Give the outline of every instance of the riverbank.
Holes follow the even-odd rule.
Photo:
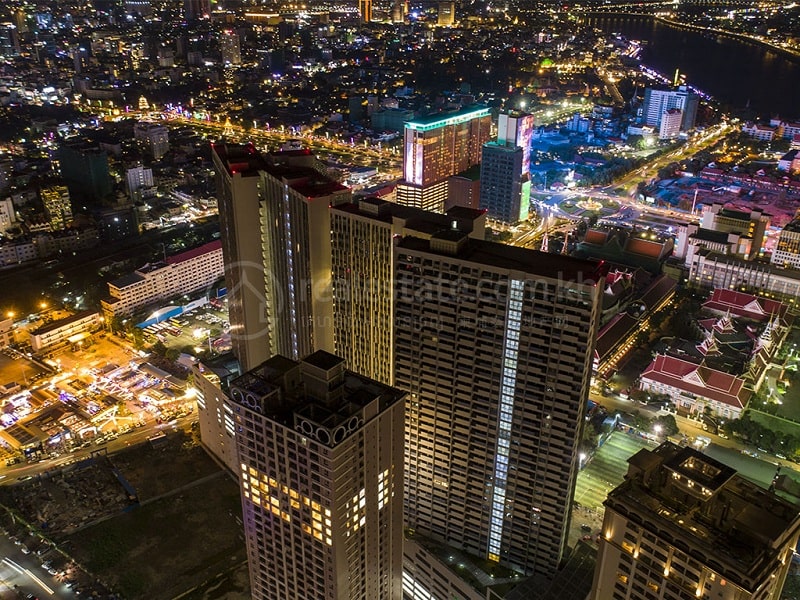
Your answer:
[[[792,60],[800,62],[800,52],[774,45],[764,40],[751,36],[718,28],[702,27],[673,20],[663,16],[657,15],[651,15],[654,20],[673,27],[694,31],[703,34],[711,34],[725,36],[742,42],[767,48],[769,50],[774,51]]]

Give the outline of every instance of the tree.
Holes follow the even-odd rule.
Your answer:
[[[660,426],[661,432],[666,436],[670,436],[678,434],[680,431],[675,418],[673,415],[664,415],[654,418],[652,422],[653,427]]]
[[[591,453],[597,448],[598,434],[593,424],[591,423],[586,423],[583,432],[582,438],[579,447],[580,451],[587,454]]]

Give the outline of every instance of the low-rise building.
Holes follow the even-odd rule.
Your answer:
[[[33,351],[37,353],[55,350],[70,343],[77,343],[101,327],[100,313],[90,310],[77,313],[69,317],[51,322],[30,332],[30,343]]]
[[[592,588],[588,600],[639,600],[650,598],[677,600],[701,599],[736,600],[778,600],[792,563],[793,551],[800,536],[800,511],[796,505],[745,479],[733,469],[690,447],[682,448],[670,442],[665,442],[653,450],[643,449],[628,459],[629,467],[623,483],[610,492],[605,502],[605,512]]]
[[[207,289],[224,276],[224,269],[221,242],[214,241],[194,249],[169,257],[165,261],[146,265],[131,273],[108,283],[109,297],[101,300],[102,309],[107,318],[126,316],[155,302],[177,296],[191,294]]]
[[[714,415],[727,419],[735,419],[740,417],[753,392],[745,387],[746,382],[744,378],[710,368],[705,365],[705,361],[698,363],[663,354],[658,354],[641,375],[640,385],[643,390],[668,395],[678,410],[692,414],[704,414],[707,408]]]

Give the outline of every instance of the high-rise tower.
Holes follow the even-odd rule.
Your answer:
[[[403,423],[404,393],[344,369],[344,360],[321,350],[298,362],[278,355],[231,382],[230,390],[239,462],[245,533],[253,599],[262,600],[312,599],[317,600],[401,600],[403,522],[402,517]]]
[[[453,113],[428,116],[405,123],[404,131],[403,179],[397,186],[397,203],[442,213],[447,195],[448,178],[467,169],[471,166],[480,163],[482,145],[490,138],[491,120],[488,108],[472,106]]]
[[[372,21],[372,0],[359,0],[359,6],[360,18],[362,23],[368,23]]]
[[[391,386],[393,378],[394,330],[393,316],[395,291],[393,248],[398,236],[411,235],[426,237],[440,231],[456,228],[478,239],[484,239],[486,226],[485,211],[455,207],[442,214],[425,211],[374,198],[361,198],[352,203],[342,204],[331,208],[331,240],[333,295],[335,322],[334,353],[346,360],[348,368]]]
[[[221,235],[225,259],[232,341],[235,354],[245,369],[253,368],[274,354],[281,354],[297,359],[319,349],[333,350],[333,304],[330,297],[331,263],[329,206],[350,200],[350,191],[323,173],[313,155],[306,150],[261,154],[252,145],[242,146],[215,144],[213,153],[217,176]]]
[[[581,437],[592,365],[592,355],[606,269],[604,265],[470,238],[456,230],[421,239],[407,236],[396,245],[395,356],[395,385],[409,393],[406,415],[406,525],[417,532],[521,571],[549,576],[556,571],[565,551],[578,461],[576,449]]]

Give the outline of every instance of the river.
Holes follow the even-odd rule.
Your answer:
[[[652,18],[626,15],[613,15],[588,18],[585,22],[606,32],[617,32],[628,38],[648,41],[640,56],[643,63],[671,78],[677,68],[687,76],[687,82],[713,96],[723,105],[735,109],[742,109],[748,105],[756,115],[766,118],[778,114],[785,119],[800,118],[800,60],[788,57],[757,44],[752,44],[726,37],[700,33],[664,24]]]

